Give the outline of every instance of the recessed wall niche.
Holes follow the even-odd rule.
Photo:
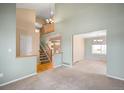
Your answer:
[[[36,40],[35,25],[34,26],[35,22],[35,11],[31,9],[16,8],[16,56],[19,57],[36,55],[36,43],[35,45]]]

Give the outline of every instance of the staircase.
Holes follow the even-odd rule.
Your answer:
[[[40,63],[45,63],[52,62],[52,51],[47,44],[46,44],[42,42],[41,41],[40,49],[39,53],[40,51]]]

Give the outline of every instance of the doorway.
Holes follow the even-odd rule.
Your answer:
[[[73,38],[73,63],[71,64],[75,65],[79,65],[78,64],[82,65],[83,69],[83,71],[89,72],[89,69],[91,69],[91,72],[99,74],[105,74],[106,72],[107,57],[106,59],[107,51],[107,46],[106,41],[107,41],[106,37],[107,33],[107,30],[99,30],[101,31],[96,31],[82,34],[74,35]]]

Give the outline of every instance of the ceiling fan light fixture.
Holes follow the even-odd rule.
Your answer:
[[[49,3],[49,9],[48,14],[49,12],[49,18],[46,19],[46,23],[50,24],[53,23],[54,23],[54,17],[53,19],[54,15],[54,12],[51,5]]]
[[[54,21],[51,17],[50,19],[46,19],[46,23],[54,23]]]
[[[52,21],[51,17],[49,20],[50,21]]]
[[[49,19],[46,19],[46,23],[49,23]]]

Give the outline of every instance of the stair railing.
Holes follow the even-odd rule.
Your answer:
[[[44,42],[41,42],[40,46],[43,50],[47,56],[50,62],[52,62],[52,51],[48,45],[49,44],[45,44]]]

